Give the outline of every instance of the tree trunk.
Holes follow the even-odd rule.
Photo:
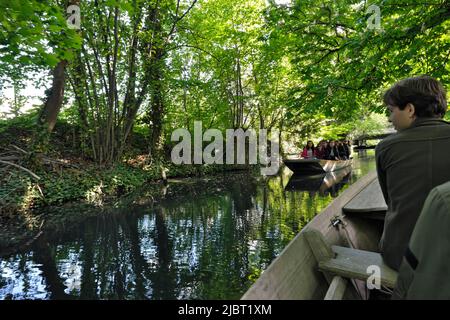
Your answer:
[[[54,68],[52,73],[53,75],[53,79],[52,86],[48,94],[44,105],[39,115],[37,132],[33,144],[35,151],[40,152],[45,151],[49,138],[49,134],[53,131],[64,99],[65,79],[65,73],[68,62],[67,60],[61,60]],[[79,5],[80,0],[67,0],[65,9],[72,5]],[[39,160],[30,158],[31,165],[39,165]]]
[[[65,69],[68,63],[66,60],[61,60],[53,70],[53,82],[51,90],[48,96],[39,118],[39,124],[47,127],[48,132],[51,132],[55,126],[58,115],[61,108],[64,96],[65,78]]]
[[[150,117],[150,139],[149,154],[152,158],[159,157],[162,152],[161,133],[162,135],[162,123],[164,111],[164,105],[162,89],[163,57],[164,54],[162,49],[157,49],[156,55],[152,65],[151,83],[152,87],[152,93]]]
[[[53,80],[52,87],[48,95],[44,106],[40,114],[38,121],[39,124],[47,127],[47,131],[50,132],[52,131],[56,123],[59,112],[61,108],[64,96],[65,80],[65,70],[69,62],[65,60],[61,60],[56,66],[53,70]],[[80,0],[68,0],[67,3],[66,8],[72,5],[79,5]]]

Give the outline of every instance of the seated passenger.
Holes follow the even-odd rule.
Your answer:
[[[323,140],[319,142],[318,148],[316,148],[316,157],[319,159],[324,159],[326,154],[327,142],[324,140]]]
[[[316,158],[316,150],[312,141],[310,139],[307,143],[307,144],[303,150],[302,154],[301,152],[301,157],[308,159],[311,159]]]
[[[342,141],[338,141],[337,146],[337,147],[341,160],[346,160],[348,159],[346,150],[343,142]]]
[[[398,278],[392,299],[450,299],[450,185],[450,181],[433,189],[428,196],[418,219],[399,270]]]
[[[351,144],[349,140],[344,140],[343,143],[344,148],[347,159],[350,159],[351,153]]]
[[[341,160],[340,155],[337,147],[335,141],[330,141],[329,145],[326,150],[325,159],[330,160]]]
[[[450,123],[442,120],[447,110],[446,92],[441,83],[427,75],[402,80],[398,82],[385,92],[383,100],[390,113],[389,120],[398,132],[382,140],[375,149],[378,178],[383,194],[388,207],[384,224],[384,228],[380,243],[380,250],[386,264],[398,271],[415,225],[427,196],[433,188],[450,180]]]

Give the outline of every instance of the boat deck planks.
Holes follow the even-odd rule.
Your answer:
[[[355,197],[348,203],[343,207],[343,212],[347,214],[360,214],[365,217],[375,219],[384,220],[385,215],[387,210],[387,205],[384,199],[381,188],[379,184],[378,179],[375,179]]]

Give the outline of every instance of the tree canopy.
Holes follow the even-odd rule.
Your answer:
[[[281,5],[277,1],[219,0],[80,0],[81,30],[68,28],[66,8],[72,1],[14,1],[0,0],[0,85],[8,81],[22,82],[37,76],[34,72],[48,73],[62,61],[66,61],[64,85],[63,116],[69,114],[79,133],[79,147],[82,153],[101,163],[112,163],[122,158],[133,135],[143,133],[149,156],[161,155],[171,145],[170,136],[175,128],[193,129],[193,121],[202,121],[204,128],[264,128],[280,130],[283,140],[300,141],[309,137],[332,138],[348,135],[375,113],[385,113],[380,96],[385,89],[399,79],[424,73],[439,79],[447,88],[450,82],[450,2],[443,0],[420,1],[388,0],[374,2],[347,0],[295,0]],[[46,87],[52,90],[52,82],[47,79]]]

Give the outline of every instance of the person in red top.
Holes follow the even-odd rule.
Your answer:
[[[316,150],[312,141],[308,141],[307,144],[303,150],[302,154],[301,152],[301,157],[308,159],[309,158],[316,158]]]
[[[315,151],[317,159],[324,159],[326,155],[326,150],[328,146],[328,145],[327,141],[323,140],[321,141],[320,141],[318,146]]]

